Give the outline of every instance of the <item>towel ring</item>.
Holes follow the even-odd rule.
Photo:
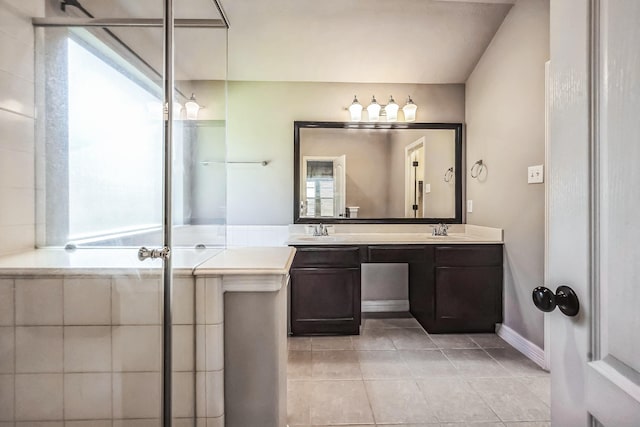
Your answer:
[[[484,165],[482,160],[477,160],[471,168],[470,173],[472,178],[478,178],[481,173],[484,169]]]
[[[453,179],[454,175],[454,169],[453,167],[449,167],[445,173],[444,178],[444,182],[449,183]]]

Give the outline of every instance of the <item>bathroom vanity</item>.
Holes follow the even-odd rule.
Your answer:
[[[503,251],[501,230],[463,225],[454,225],[455,232],[447,236],[432,236],[425,231],[432,227],[424,225],[422,232],[390,232],[375,233],[351,232],[317,237],[298,234],[291,234],[288,244],[297,248],[291,271],[291,295],[290,322],[293,335],[359,334],[361,319],[361,264],[366,263],[407,263],[409,268],[409,300],[410,312],[429,333],[494,332],[496,323],[502,322]],[[374,226],[381,231],[384,226]]]

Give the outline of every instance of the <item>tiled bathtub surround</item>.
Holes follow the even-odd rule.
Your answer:
[[[160,278],[156,276],[61,276],[53,278],[28,277],[0,279],[0,292],[3,304],[0,335],[0,421],[15,421],[128,420],[145,420],[159,423],[161,379],[161,299]],[[190,418],[194,416],[193,398],[195,367],[193,331],[195,326],[193,277],[180,277],[175,280],[175,299],[181,303],[175,305],[174,328],[174,349],[178,363],[174,364],[174,379],[176,386],[174,413],[176,418]]]

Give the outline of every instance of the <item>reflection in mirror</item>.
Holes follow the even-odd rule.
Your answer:
[[[461,222],[461,124],[359,124],[328,122],[295,122],[296,181],[294,218],[296,222],[312,222],[320,219],[326,222],[399,222]]]

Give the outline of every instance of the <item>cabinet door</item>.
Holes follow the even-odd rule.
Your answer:
[[[452,331],[461,332],[494,332],[495,324],[502,321],[502,267],[436,267],[435,292],[435,322],[439,333]]]
[[[293,335],[316,334],[359,334],[360,318],[360,268],[301,268],[291,270],[291,326]]]

